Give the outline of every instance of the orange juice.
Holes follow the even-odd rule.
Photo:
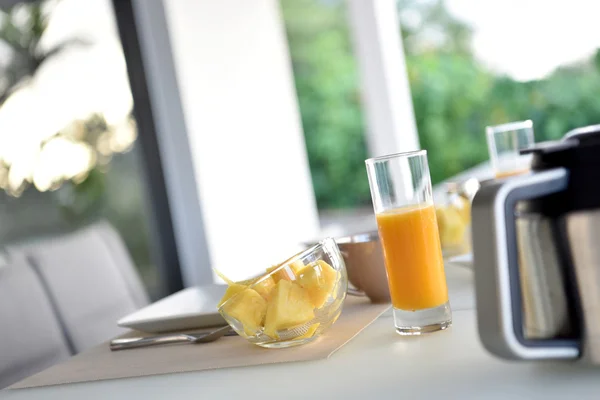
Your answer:
[[[525,168],[525,169],[512,170],[504,171],[499,171],[495,173],[496,180],[497,179],[501,179],[517,175],[523,174],[529,172],[529,168]]]
[[[413,311],[436,307],[442,305],[448,301],[448,294],[435,210],[434,205],[420,205],[399,208],[387,211],[376,215],[380,238],[383,249],[392,303],[395,308],[407,311]]]

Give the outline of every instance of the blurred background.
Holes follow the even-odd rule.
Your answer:
[[[397,6],[413,105],[421,147],[427,149],[433,184],[437,183],[489,159],[484,132],[485,126],[526,119],[534,121],[536,141],[560,138],[569,129],[598,122],[600,114],[600,101],[596,95],[600,86],[600,33],[594,33],[592,16],[600,6],[584,0],[547,2],[534,0],[519,1],[419,0],[398,0]],[[353,54],[345,1],[281,0],[290,48],[314,188],[319,209],[351,208],[370,205],[369,189],[362,160],[367,157],[357,64]]]
[[[126,69],[111,3],[107,1],[29,1],[3,7],[0,13],[0,188],[0,243],[5,244],[35,240],[72,231],[105,217],[121,233],[150,292],[158,294],[161,290],[150,254],[148,226],[136,125],[132,112],[133,105]]]
[[[366,53],[356,50],[361,28],[353,25],[349,6],[366,7],[357,0],[312,0],[189,2],[185,0],[147,1],[147,8],[163,3],[168,34],[147,38],[145,58],[153,46],[170,46],[186,129],[138,130],[135,117],[141,115],[131,90],[130,76],[156,80],[150,67],[142,72],[123,55],[124,29],[119,30],[111,0],[50,0],[9,2],[0,9],[0,245],[32,241],[77,230],[99,219],[108,220],[122,236],[151,299],[161,298],[178,286],[166,284],[164,270],[180,270],[180,286],[203,283],[188,271],[217,267],[234,277],[245,274],[247,259],[278,260],[285,253],[279,249],[328,234],[342,234],[374,225],[364,161],[375,153],[369,146],[369,122],[365,111],[364,76],[359,72]],[[537,141],[557,139],[570,129],[600,121],[600,35],[593,19],[600,7],[593,1],[493,0],[397,0],[392,30],[401,40],[400,59],[407,70],[395,71],[408,81],[418,143],[427,150],[434,185],[488,161],[484,126],[532,118]],[[201,205],[202,218],[195,220],[184,210],[175,210],[180,195],[170,182],[191,168],[176,164],[176,154],[191,153],[194,178],[180,187],[198,186],[192,198]],[[171,215],[178,255],[172,263],[156,255],[164,226],[155,221],[165,212]],[[187,135],[183,153],[155,154],[141,148],[141,139],[157,134],[159,148],[173,145],[181,133]],[[154,164],[162,164],[166,180],[158,185],[170,196],[167,211],[152,201],[157,176],[151,171]],[[205,244],[183,243],[186,232],[200,231]],[[190,254],[206,250],[209,256],[194,259]]]

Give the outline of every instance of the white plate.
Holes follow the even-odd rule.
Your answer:
[[[461,255],[451,257],[447,259],[447,263],[452,264],[463,266],[463,267],[471,269],[473,268],[473,256],[472,252],[467,254]]]
[[[217,310],[217,305],[226,290],[226,285],[213,284],[204,286],[188,288],[167,297],[135,312],[121,319],[116,323],[120,326],[152,333],[220,326],[227,324]]]

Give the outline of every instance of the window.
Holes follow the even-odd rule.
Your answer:
[[[119,232],[127,247],[152,298],[157,298],[166,294],[164,284],[159,278],[158,268],[151,256],[151,245],[146,191],[127,72],[110,0],[62,1],[23,2],[2,10],[0,22],[0,189],[0,245],[28,241],[77,229],[100,219],[108,220]]]
[[[594,18],[600,5],[584,0],[550,2],[541,0],[476,2],[469,0],[397,0],[398,14],[415,116],[421,148],[427,149],[433,184],[438,183],[489,159],[484,131],[486,126],[526,119],[533,119],[536,141],[556,139],[575,127],[599,123],[600,103],[596,99],[600,86],[600,38],[593,34]],[[354,208],[369,205],[370,199],[363,162],[366,155],[357,70],[350,39],[352,26],[348,23],[346,2],[341,0],[281,0],[292,59],[314,186],[319,208]]]

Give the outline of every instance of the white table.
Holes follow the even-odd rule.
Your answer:
[[[481,347],[476,328],[471,272],[461,267],[448,266],[447,271],[453,314],[453,327],[446,331],[419,337],[400,337],[394,331],[391,313],[387,312],[329,359],[320,361],[271,365],[105,381],[22,390],[0,391],[0,398],[22,400],[37,399],[56,400],[133,399],[217,399],[228,398],[251,399],[406,399],[415,398],[449,399],[492,398],[503,399],[600,398],[600,369],[587,369],[573,364],[541,363],[509,363],[493,357]]]

